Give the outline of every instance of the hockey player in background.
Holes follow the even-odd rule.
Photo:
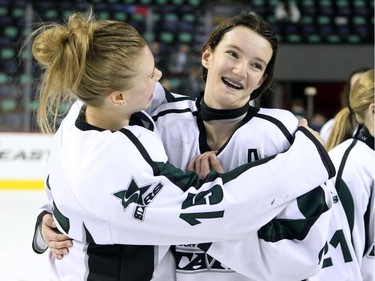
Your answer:
[[[323,263],[323,269],[315,276],[308,280],[315,281],[323,281],[336,279],[342,281],[354,281],[358,280],[373,281],[375,277],[375,233],[375,211],[374,186],[375,170],[374,165],[375,161],[374,142],[375,101],[374,90],[374,70],[371,69],[361,75],[352,87],[349,94],[348,105],[335,116],[334,124],[331,134],[333,149],[329,153],[337,171],[337,175],[326,183],[334,197],[334,204],[327,246]],[[353,117],[360,127],[352,138],[353,126]]]

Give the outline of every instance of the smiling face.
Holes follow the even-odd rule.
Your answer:
[[[203,51],[202,58],[202,64],[207,70],[207,76],[204,99],[206,104],[211,107],[217,109],[232,109],[239,108],[249,101],[251,93],[261,85],[266,77],[265,72],[267,65],[271,59],[273,52],[270,43],[263,37],[247,27],[241,26],[237,26],[225,34],[220,42],[213,51],[209,46]]]

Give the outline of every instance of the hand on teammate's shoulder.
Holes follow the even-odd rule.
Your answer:
[[[304,127],[310,131],[320,143],[321,143],[324,147],[325,143],[323,139],[320,135],[319,132],[318,132],[314,130],[308,126],[308,122],[307,119],[303,118],[302,117],[299,121],[298,125]]]

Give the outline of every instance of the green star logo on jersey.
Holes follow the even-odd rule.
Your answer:
[[[140,187],[138,185],[134,179],[132,178],[127,190],[122,190],[113,194],[115,196],[120,199],[121,199],[122,205],[125,209],[132,203],[136,204],[133,215],[135,219],[143,220],[145,211],[147,206],[152,202],[155,197],[160,191],[164,185],[161,183],[156,184],[152,189],[152,184]]]
[[[122,204],[125,210],[131,203],[135,203],[141,205],[145,205],[142,197],[146,191],[150,188],[151,184],[143,187],[138,187],[137,183],[132,179],[127,190],[120,191],[116,193],[112,194],[115,196],[121,199],[122,200]]]

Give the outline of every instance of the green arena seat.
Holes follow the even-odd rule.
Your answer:
[[[178,39],[180,42],[187,43],[191,43],[193,38],[192,37],[191,33],[186,32],[182,32],[178,34]]]
[[[8,74],[4,72],[0,72],[0,85],[2,85],[8,83],[9,79],[9,78]]]
[[[114,19],[120,21],[126,22],[128,20],[128,16],[127,13],[121,12],[115,12],[113,15]]]
[[[168,44],[173,42],[174,40],[174,34],[171,32],[165,31],[161,31],[159,35],[160,41],[164,43],[168,43]]]
[[[321,43],[322,41],[322,37],[320,35],[316,34],[312,34],[308,36],[307,37],[307,42],[310,43]]]
[[[291,34],[287,36],[287,41],[290,43],[298,43],[302,41],[302,37],[298,34]]]
[[[2,60],[10,60],[15,58],[15,49],[13,48],[4,48],[0,50],[0,56]]]

